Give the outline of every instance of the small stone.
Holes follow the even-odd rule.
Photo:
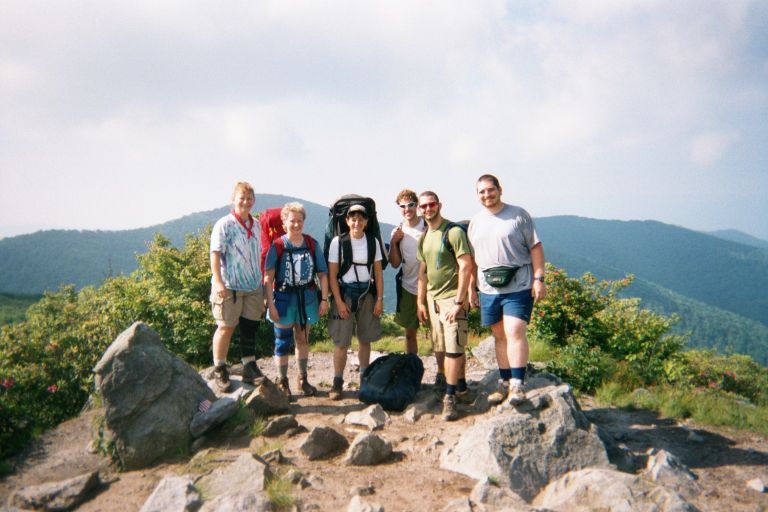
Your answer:
[[[760,493],[766,492],[766,487],[764,482],[760,478],[756,478],[747,482],[747,487]]]

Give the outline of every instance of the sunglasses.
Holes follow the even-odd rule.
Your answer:
[[[436,208],[439,203],[432,201],[434,202],[430,202],[422,204],[419,205],[419,208],[423,210],[434,208]]]
[[[400,209],[413,208],[416,206],[416,202],[412,202],[414,201],[403,204],[399,204]]]

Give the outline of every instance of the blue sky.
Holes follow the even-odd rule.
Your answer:
[[[397,220],[393,198],[402,187],[439,192],[447,217],[466,218],[479,209],[473,182],[484,171],[500,176],[506,201],[522,205],[535,216],[570,214],[607,219],[654,219],[699,230],[734,228],[768,240],[768,3],[763,1],[482,1],[258,1],[0,2],[0,237],[44,228],[123,229],[150,225],[227,204],[235,180],[251,181],[259,192],[293,195],[324,204],[347,192],[374,196],[385,221]]]

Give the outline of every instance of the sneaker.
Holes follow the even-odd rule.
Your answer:
[[[250,361],[244,365],[242,375],[242,382],[252,384],[258,379],[263,377],[263,373],[261,371],[258,367],[255,361]]]
[[[329,393],[330,399],[336,401],[341,400],[343,396],[343,384],[335,382],[332,387]]]
[[[299,375],[297,378],[297,388],[299,391],[301,396],[315,396],[317,392],[317,389],[309,383],[306,375]]]
[[[456,407],[456,397],[452,395],[445,395],[443,400],[443,404],[442,419],[445,421],[453,421],[458,419],[458,413]]]
[[[277,386],[281,393],[282,393],[288,398],[289,402],[293,401],[293,397],[291,393],[289,385],[289,381],[287,377],[278,379]]]
[[[474,396],[470,389],[466,388],[465,390],[461,391],[456,390],[456,399],[457,403],[464,404],[470,404],[474,402]]]
[[[517,405],[524,402],[526,399],[526,395],[522,384],[514,383],[510,384],[508,393],[506,398],[505,403],[509,405]]]
[[[443,373],[437,373],[433,386],[433,388],[436,392],[443,393],[445,392],[447,384],[445,376]]]
[[[488,404],[495,405],[499,404],[507,397],[509,389],[509,381],[505,381],[499,378],[497,389],[488,395]]]
[[[215,366],[214,373],[214,385],[217,391],[224,393],[229,392],[231,388],[231,382],[229,377],[229,373],[226,365]]]

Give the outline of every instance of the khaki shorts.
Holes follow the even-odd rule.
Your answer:
[[[418,329],[419,323],[417,313],[417,296],[403,289],[400,306],[400,311],[395,314],[395,320],[397,324],[407,329]]]
[[[358,308],[355,313],[351,313],[352,298],[346,297],[345,302],[350,311],[348,319],[340,319],[335,301],[331,301],[331,314],[328,324],[328,332],[336,345],[342,347],[350,347],[353,334],[356,334],[359,342],[368,343],[380,340],[382,333],[380,318],[373,315],[373,311],[376,303],[376,297],[374,293],[367,293],[359,302]]]
[[[250,320],[258,321],[263,318],[265,310],[265,305],[263,289],[261,288],[249,292],[228,290],[224,299],[211,293],[210,299],[212,306],[212,312],[218,326],[225,327],[233,327],[238,325],[240,317],[244,317]]]
[[[427,304],[431,328],[430,330],[432,343],[433,352],[445,352],[451,354],[464,354],[467,344],[468,334],[467,313],[466,306],[462,309],[462,313],[458,316],[456,322],[450,323],[445,320],[445,314],[453,308],[455,297],[434,300],[428,293]]]

